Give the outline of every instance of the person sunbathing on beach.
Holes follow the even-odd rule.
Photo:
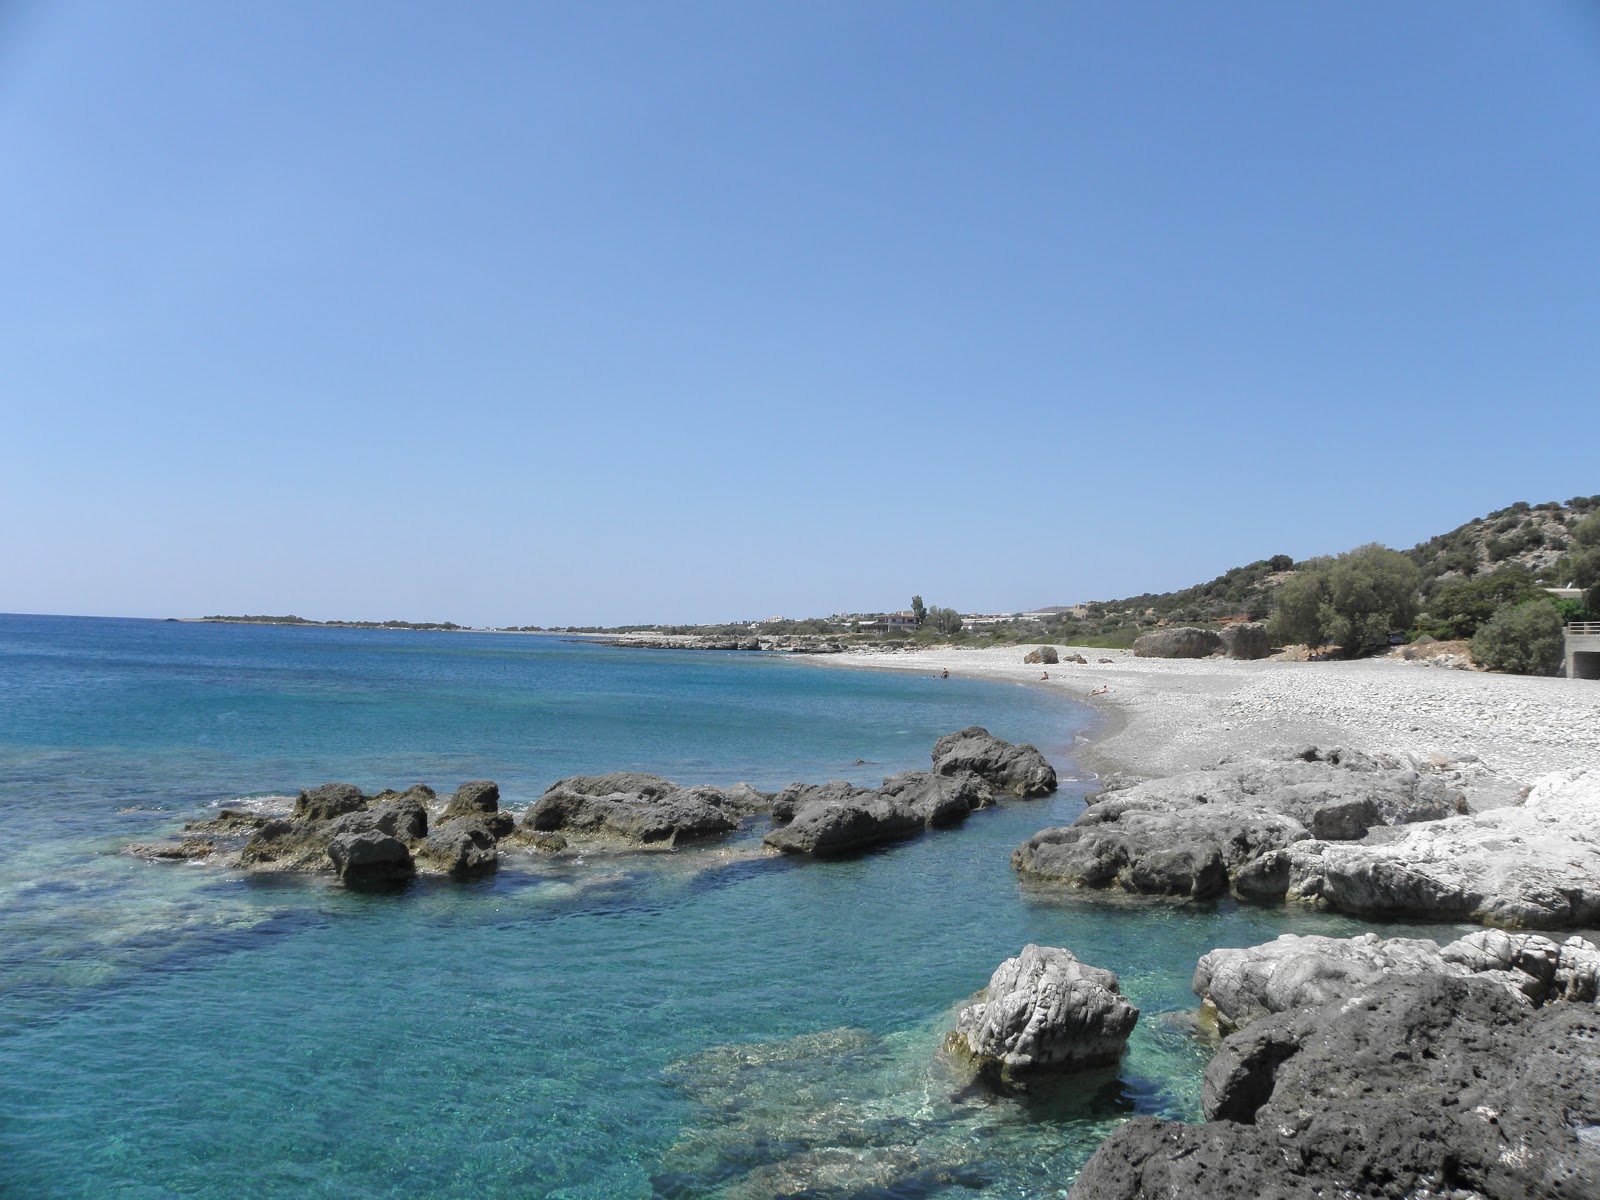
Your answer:
[[[1048,672],[1046,671],[1041,674],[1041,681],[1047,680],[1049,679]]]
[[[1110,689],[1108,685],[1104,685],[1092,690],[1088,693],[1088,697],[1092,697],[1109,693]]]

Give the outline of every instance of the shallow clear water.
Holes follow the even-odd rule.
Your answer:
[[[460,1197],[1059,1196],[1108,1129],[1135,1112],[1194,1118],[1208,1043],[1190,1031],[1192,965],[1204,950],[1295,932],[1354,932],[1353,921],[1274,909],[1111,902],[1023,889],[1008,866],[1009,850],[1036,829],[1074,816],[1083,787],[977,814],[963,827],[849,861],[818,863],[756,857],[758,827],[727,852],[558,860],[509,856],[496,878],[466,886],[424,880],[395,895],[351,894],[320,879],[244,877],[198,865],[149,864],[117,852],[126,842],[163,836],[210,805],[342,779],[370,788],[495,778],[516,810],[563,774],[648,769],[684,782],[858,780],[924,764],[936,736],[972,722],[1042,747],[1071,778],[1070,746],[1089,713],[1027,687],[903,674],[831,670],[774,656],[626,651],[540,638],[0,616],[0,1194],[75,1197]],[[936,1054],[954,1009],[1027,941],[1059,945],[1116,972],[1143,1015],[1122,1065],[1021,1103],[966,1091]]]

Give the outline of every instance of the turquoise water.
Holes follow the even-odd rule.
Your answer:
[[[1059,1196],[1107,1131],[1134,1112],[1194,1118],[1208,1044],[1190,1030],[1192,964],[1210,946],[1251,944],[1285,931],[1354,932],[1352,921],[1267,909],[1120,903],[1031,892],[1017,885],[1007,855],[1026,835],[1079,812],[1083,787],[977,814],[964,827],[842,863],[761,858],[755,828],[726,852],[558,860],[510,856],[495,878],[466,886],[422,880],[397,895],[351,894],[318,879],[241,876],[198,865],[150,864],[117,852],[126,842],[161,837],[214,805],[340,779],[370,788],[494,777],[517,810],[563,774],[648,769],[683,782],[858,780],[924,764],[935,737],[970,722],[1042,747],[1071,779],[1071,748],[1089,713],[1027,687],[916,675],[833,670],[779,656],[618,650],[539,637],[302,629],[0,615],[0,1195],[68,1197],[462,1197]],[[1023,1101],[971,1093],[945,1071],[936,1050],[954,1010],[1027,941],[1061,945],[1118,973],[1143,1014],[1123,1065]]]

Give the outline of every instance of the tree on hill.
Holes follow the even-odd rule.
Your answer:
[[[1570,531],[1572,551],[1567,561],[1569,581],[1573,586],[1586,589],[1585,604],[1590,611],[1600,612],[1600,512],[1593,512],[1571,527]]]
[[[1318,645],[1336,642],[1349,657],[1387,645],[1389,632],[1408,629],[1417,615],[1417,591],[1422,577],[1416,565],[1406,556],[1377,544],[1369,544],[1332,558],[1314,559],[1282,585],[1278,595],[1278,610],[1273,619],[1273,635],[1277,640]]]

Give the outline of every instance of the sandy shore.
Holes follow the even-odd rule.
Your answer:
[[[1523,783],[1551,770],[1600,765],[1600,682],[1487,674],[1381,659],[1323,663],[1135,658],[1130,651],[1057,646],[1062,657],[1080,652],[1089,665],[1064,662],[1044,668],[1022,664],[1029,647],[942,648],[888,653],[857,650],[816,660],[823,665],[938,673],[1031,683],[1095,705],[1103,723],[1078,758],[1089,770],[1159,776],[1213,764],[1218,758],[1285,744],[1311,744],[1458,757],[1474,754],[1501,777]]]

